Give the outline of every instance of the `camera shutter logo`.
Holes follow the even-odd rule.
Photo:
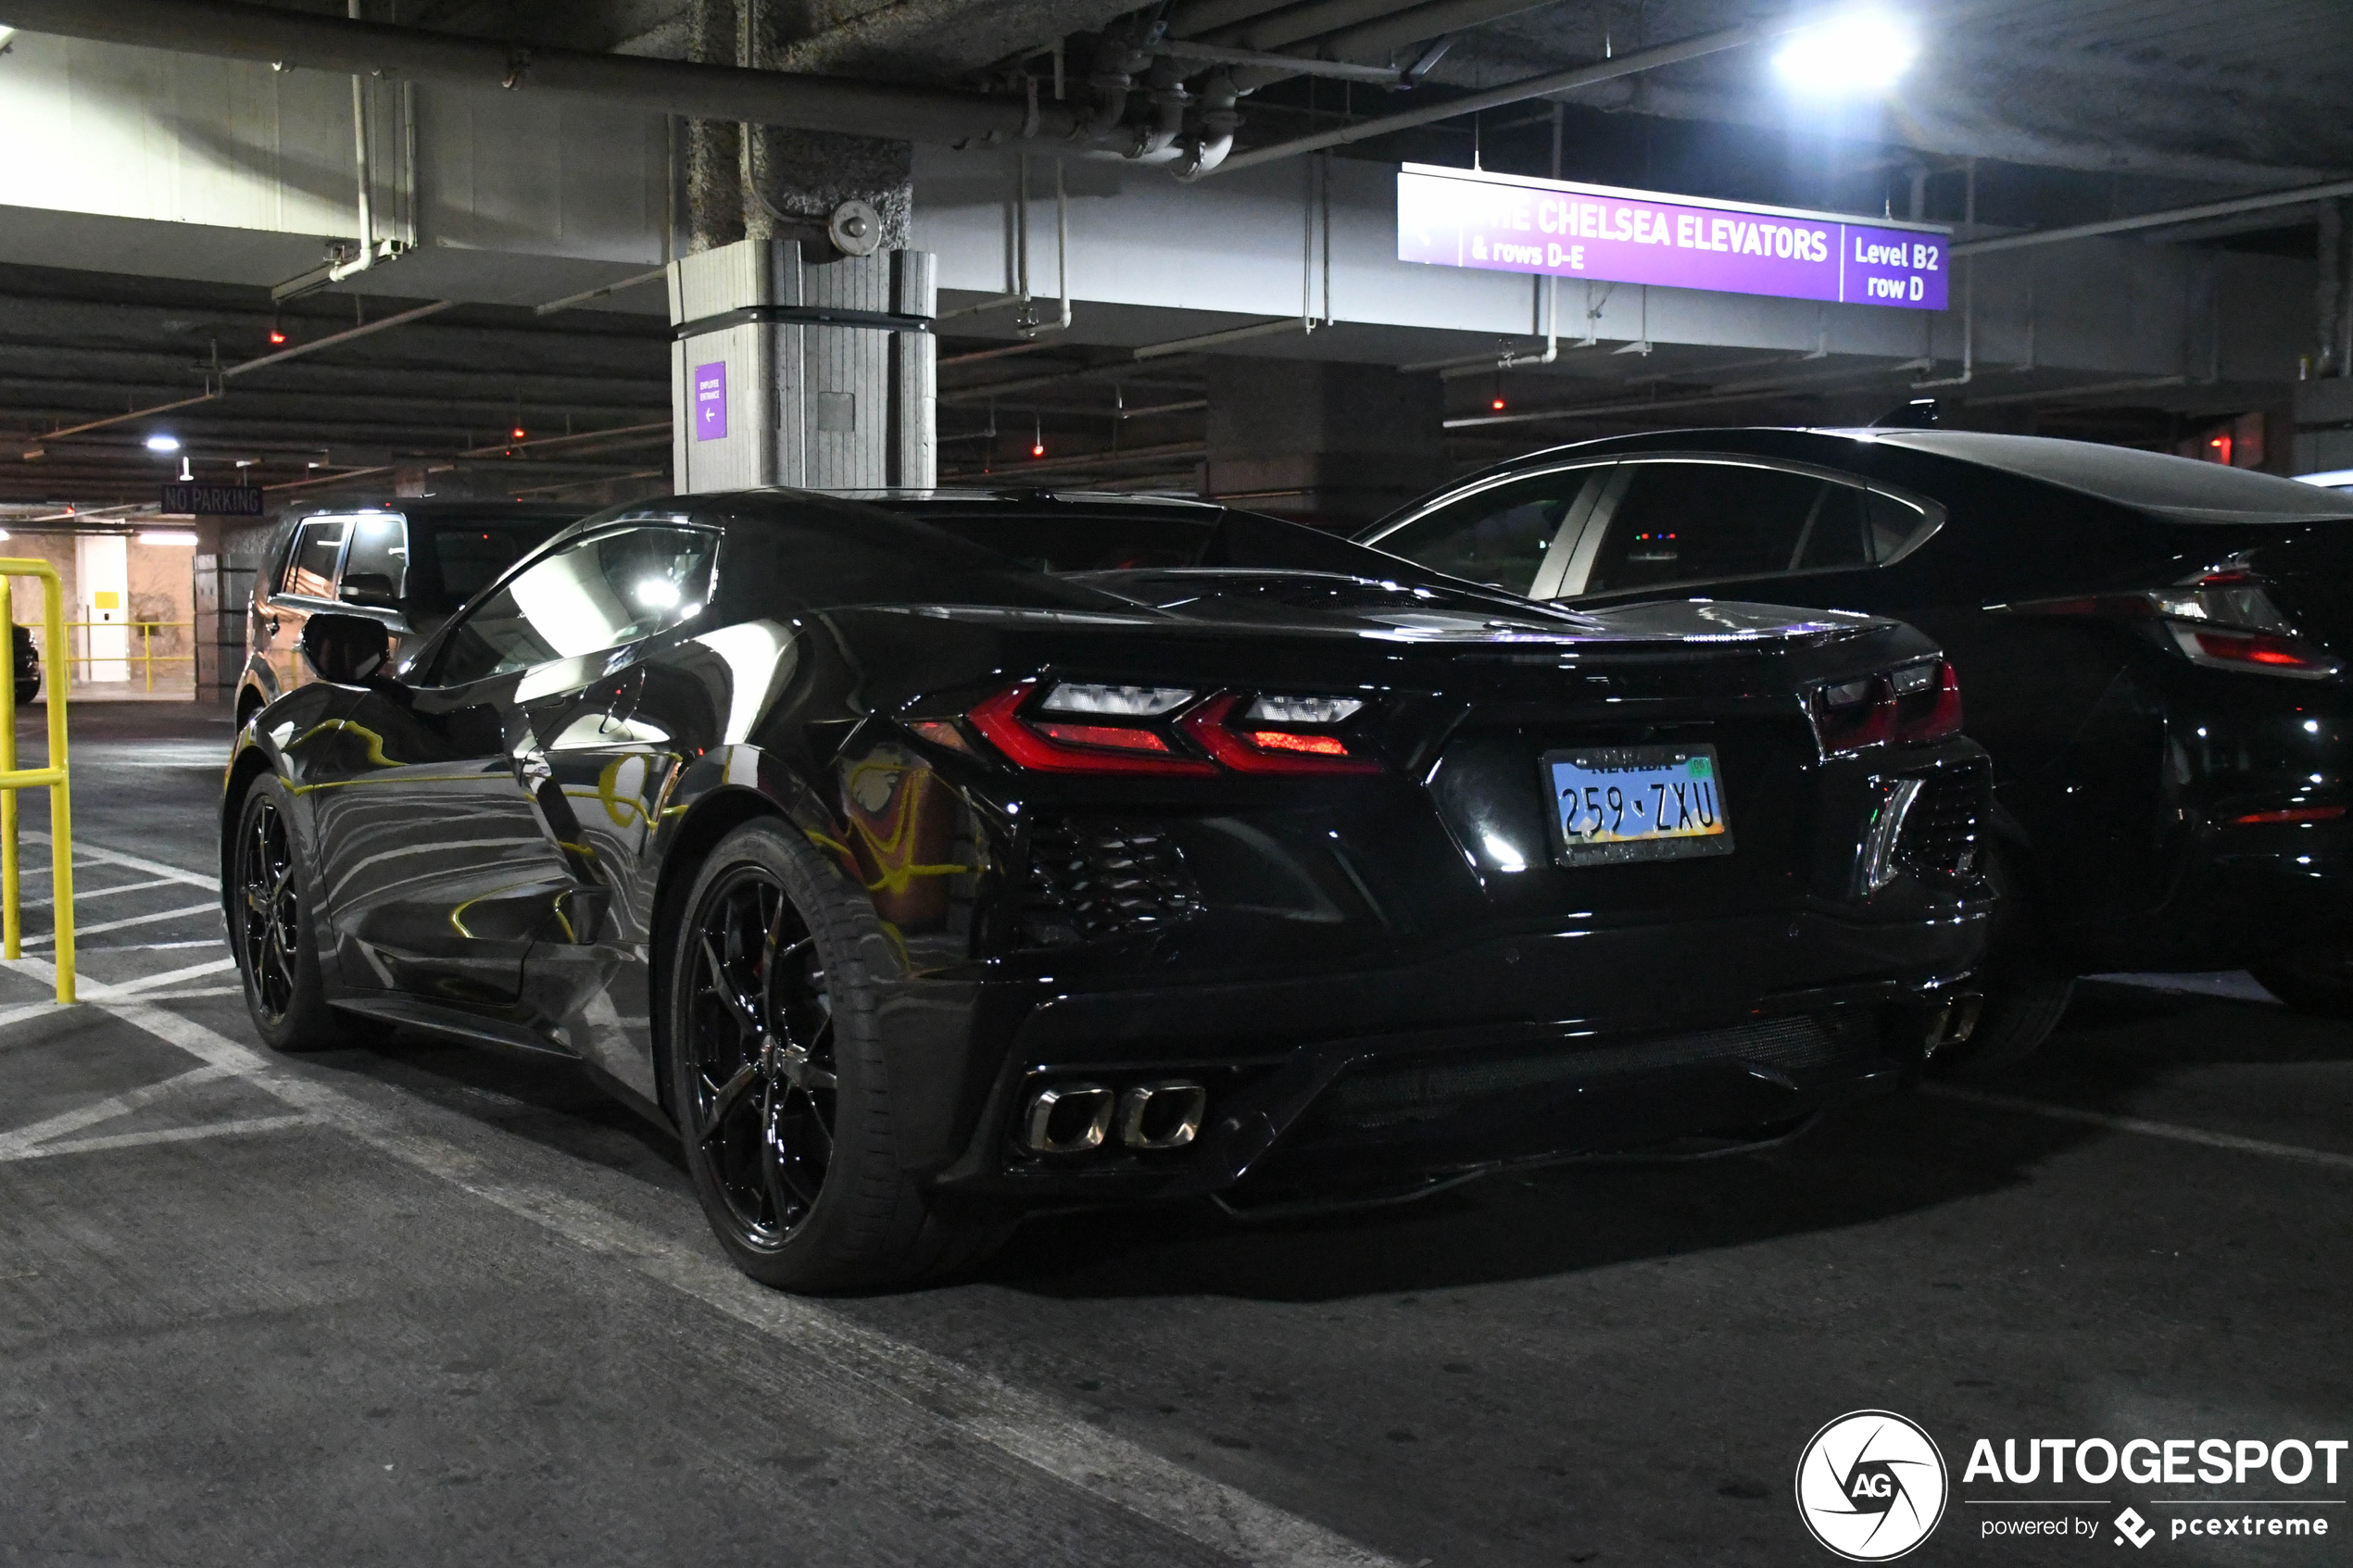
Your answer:
[[[1942,1519],[1948,1499],[1948,1476],[1940,1450],[1922,1427],[1902,1416],[1884,1411],[1859,1411],[1837,1418],[1817,1432],[1802,1452],[1796,1474],[1796,1499],[1801,1517],[1818,1542],[1836,1555],[1853,1562],[1876,1562],[1901,1557],[1927,1538]]]

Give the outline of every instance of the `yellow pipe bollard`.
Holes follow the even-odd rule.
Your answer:
[[[44,635],[42,662],[48,691],[46,706],[48,766],[25,771],[17,767],[15,676],[12,628],[7,671],[0,684],[0,948],[10,960],[21,957],[21,935],[18,790],[46,785],[50,792],[55,946],[56,998],[61,1005],[75,1002],[74,913],[72,897],[71,834],[66,708],[71,664],[57,658],[66,649],[61,583],[55,567],[38,559],[0,558],[0,577],[32,576],[43,582]]]

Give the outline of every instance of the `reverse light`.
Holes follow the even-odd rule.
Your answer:
[[[1363,701],[1353,698],[1262,695],[1252,701],[1240,717],[1275,724],[1315,725],[1337,725],[1364,709]]]
[[[1156,717],[1166,714],[1192,700],[1194,694],[1190,689],[1170,687],[1058,683],[1039,707],[1049,712],[1120,717]]]
[[[1949,661],[1934,659],[1913,662],[1887,672],[1815,688],[1807,707],[1823,757],[1851,754],[1880,744],[1921,744],[1945,738],[1961,731],[1963,711],[1957,672]]]

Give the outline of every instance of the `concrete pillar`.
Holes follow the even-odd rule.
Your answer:
[[[1207,430],[1202,487],[1205,495],[1243,507],[1337,529],[1359,527],[1439,483],[1446,477],[1442,443],[1443,385],[1434,373],[1407,375],[1387,366],[1220,357],[1207,361]]]
[[[195,690],[196,701],[225,706],[232,700],[245,664],[247,616],[256,575],[278,533],[279,525],[265,520],[200,516],[194,521],[198,541],[193,554],[195,621]]]
[[[2338,198],[2318,204],[2317,341],[2311,373],[2325,378],[2353,378],[2353,200]]]
[[[688,254],[672,265],[672,318],[674,327],[730,320],[681,340],[673,350],[673,470],[680,493],[777,484],[817,488],[927,487],[936,482],[936,349],[925,325],[936,311],[933,257],[908,249],[913,150],[908,142],[783,129],[690,122],[686,156]],[[780,0],[693,0],[689,55],[756,68],[773,65],[778,47],[821,24],[823,7]]]

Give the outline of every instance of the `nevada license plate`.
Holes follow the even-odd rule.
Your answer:
[[[1541,771],[1550,798],[1556,861],[1564,867],[1728,854],[1734,848],[1713,746],[1645,746],[1549,752],[1541,759]]]

